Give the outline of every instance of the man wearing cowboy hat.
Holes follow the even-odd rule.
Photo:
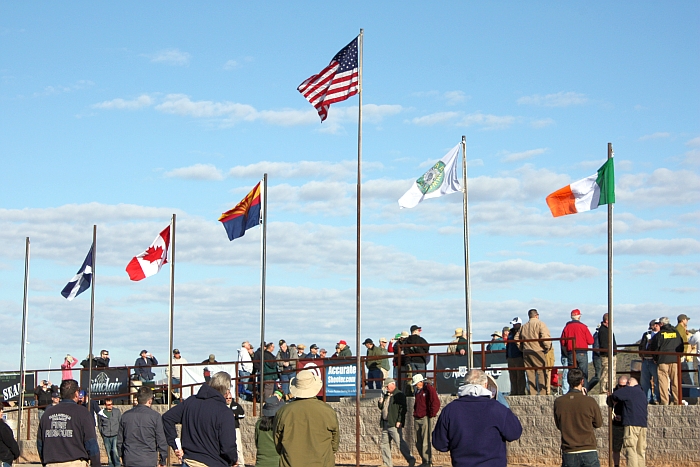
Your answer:
[[[414,389],[415,402],[413,411],[416,448],[422,459],[421,467],[427,467],[432,465],[432,456],[431,443],[433,420],[437,415],[440,408],[440,400],[435,388],[420,374],[413,375],[412,382]]]
[[[467,340],[464,336],[464,329],[460,327],[455,329],[455,332],[453,336],[453,340],[448,347],[448,353],[457,353],[461,355],[465,355],[467,351]]]
[[[324,385],[322,381],[313,370],[302,370],[290,382],[290,392],[295,399],[280,409],[276,414],[273,428],[275,445],[276,449],[280,456],[280,467],[293,467],[305,465],[314,465],[326,467],[331,467],[335,465],[335,454],[338,450],[340,437],[339,432],[339,424],[335,410],[315,397]]]

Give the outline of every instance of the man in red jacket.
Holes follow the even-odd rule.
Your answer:
[[[416,443],[416,447],[422,459],[422,462],[419,467],[427,467],[432,465],[432,453],[431,446],[433,419],[436,417],[440,407],[440,401],[435,388],[426,381],[422,374],[415,374],[412,379],[415,401],[413,414]]]
[[[581,313],[579,309],[575,309],[571,311],[571,320],[565,326],[561,335],[562,340],[561,345],[562,365],[569,366],[576,360],[576,367],[582,371],[584,376],[584,387],[586,387],[588,380],[588,346],[594,344],[594,339],[587,326],[581,322]],[[566,394],[570,388],[567,380],[568,370],[564,370],[563,375],[563,390]],[[575,340],[563,340],[566,338],[574,338]],[[574,341],[575,343],[575,359],[574,356]]]

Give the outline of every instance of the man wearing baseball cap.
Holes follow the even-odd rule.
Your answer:
[[[340,340],[337,345],[339,350],[338,357],[350,357],[352,356],[352,352],[350,348],[345,340]]]
[[[581,322],[581,313],[579,309],[575,309],[570,312],[571,320],[565,326],[561,335],[561,361],[563,366],[569,366],[576,362],[576,367],[582,371],[584,376],[584,388],[588,383],[588,346],[594,344],[594,339],[587,326]],[[563,383],[562,388],[565,394],[569,391],[569,386],[567,378],[568,374],[568,369],[564,369],[563,374]]]
[[[651,350],[652,339],[660,330],[661,324],[658,319],[652,319],[649,324],[648,331],[643,334],[638,347],[642,361],[642,368],[640,385],[649,403],[656,405],[660,403],[660,395],[657,364],[654,360],[653,355],[642,353]],[[652,392],[652,381],[654,389]]]
[[[510,321],[511,328],[508,334],[506,346],[506,357],[509,369],[508,372],[511,386],[510,395],[525,395],[526,385],[525,374],[525,370],[513,370],[509,368],[524,368],[523,354],[519,347],[519,344],[515,341],[515,337],[522,325],[522,318],[516,317]]]

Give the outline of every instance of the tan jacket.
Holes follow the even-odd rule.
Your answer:
[[[539,320],[539,318],[530,318],[528,322],[521,326],[520,331],[515,335],[515,340],[540,339],[549,338],[551,337],[550,332],[545,323]],[[544,341],[542,342],[520,342],[520,350],[524,352],[528,351],[545,352],[550,350],[552,346],[552,341]]]

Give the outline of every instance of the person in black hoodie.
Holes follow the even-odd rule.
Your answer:
[[[4,419],[2,419],[3,411],[2,405],[0,405],[0,459],[4,467],[6,464],[11,466],[13,462],[19,458],[20,452],[18,444],[10,427],[6,424]]]
[[[210,381],[202,386],[196,395],[175,406],[163,414],[163,424],[167,442],[174,451],[180,463],[188,459],[205,464],[209,467],[229,467],[237,463],[236,423],[234,412],[227,407],[225,397],[230,392],[231,382],[231,376],[225,372],[218,372],[212,376]],[[176,443],[177,433],[176,424],[182,424],[181,449]]]
[[[679,404],[680,399],[679,394],[678,365],[676,355],[653,355],[658,367],[658,375],[661,405],[669,405],[670,400],[669,395],[669,385],[675,404]],[[683,352],[684,344],[682,339],[677,329],[671,325],[668,316],[659,318],[661,327],[658,333],[652,338],[649,350],[663,352]]]

